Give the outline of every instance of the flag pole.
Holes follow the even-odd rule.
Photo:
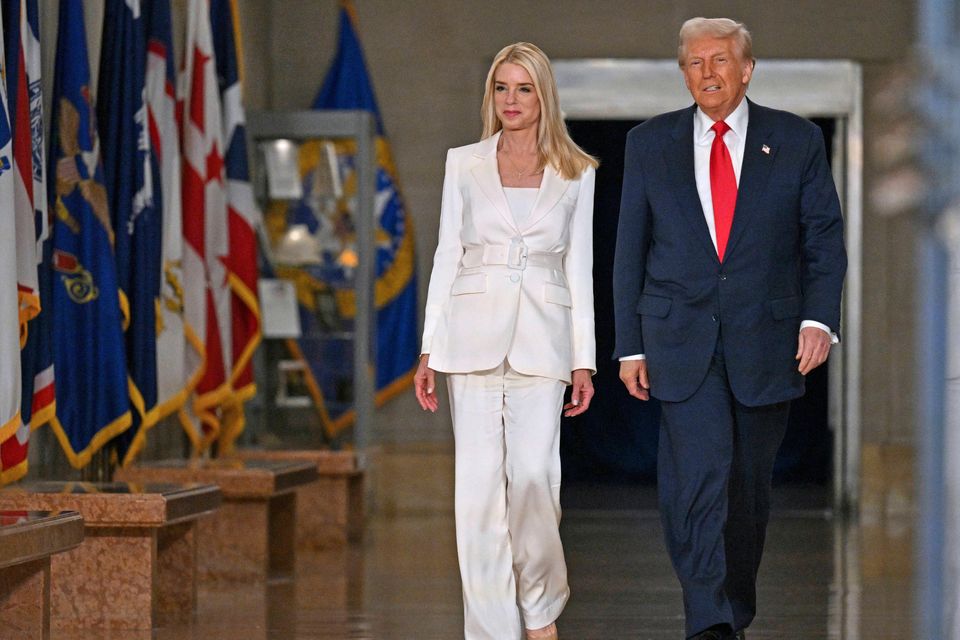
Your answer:
[[[111,461],[111,456],[114,450],[110,447],[103,447],[97,451],[92,455],[89,463],[81,469],[81,480],[85,482],[108,482],[112,480],[113,474],[115,468]]]

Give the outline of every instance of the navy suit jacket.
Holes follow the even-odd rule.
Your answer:
[[[795,359],[800,321],[816,320],[839,332],[842,285],[846,267],[841,210],[819,127],[799,116],[749,103],[749,120],[735,211],[724,262],[720,264],[706,224],[695,181],[693,127],[695,107],[660,115],[632,129],[627,136],[622,196],[614,270],[616,337],[615,357],[645,353],[652,396],[675,403],[689,398],[702,383],[721,335],[730,387],[738,402],[754,407],[801,397],[805,384]]]

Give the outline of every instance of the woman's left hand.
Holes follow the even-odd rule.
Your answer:
[[[565,417],[573,417],[584,413],[589,407],[592,398],[594,394],[594,388],[592,383],[591,372],[589,369],[577,369],[572,372],[572,383],[571,402],[563,406]]]
[[[436,412],[439,405],[439,401],[436,392],[436,386],[435,371],[429,367],[429,354],[421,354],[417,370],[414,377],[414,388],[416,397],[421,407],[432,412]]]

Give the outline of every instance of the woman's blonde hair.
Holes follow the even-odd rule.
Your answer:
[[[494,99],[495,89],[495,74],[500,65],[506,63],[515,64],[525,69],[531,78],[540,104],[540,115],[538,130],[539,170],[550,164],[564,179],[575,180],[589,166],[595,168],[599,165],[597,160],[582,150],[570,137],[561,113],[557,88],[549,60],[544,52],[531,43],[519,42],[505,47],[495,56],[488,73],[481,110],[483,126],[482,140],[488,138],[502,129],[502,124],[497,116]]]

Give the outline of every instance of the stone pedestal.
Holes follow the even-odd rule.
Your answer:
[[[299,549],[325,549],[344,545],[349,541],[358,541],[362,538],[364,525],[364,471],[355,452],[322,450],[251,450],[237,450],[237,457],[244,460],[263,460],[308,462],[315,465],[319,476],[317,481],[297,489],[298,514],[296,540]]]
[[[27,640],[43,640],[50,637],[50,592],[51,556],[74,548],[83,541],[84,529],[82,517],[76,512],[51,513],[34,511],[0,511],[0,629],[5,637]]]
[[[297,519],[296,489],[317,480],[316,465],[306,462],[219,460],[171,460],[146,463],[118,470],[116,477],[139,482],[199,482],[217,484],[223,493],[223,505],[215,516],[203,522],[198,532],[199,568],[201,580],[245,580],[290,579],[293,574],[295,559],[295,526]]]
[[[190,621],[196,609],[196,528],[199,517],[217,509],[222,498],[217,487],[208,485],[140,485],[120,482],[108,483],[36,482],[0,492],[0,509],[69,510],[78,512],[83,517],[85,537],[81,545],[53,557],[50,568],[51,628],[55,630],[81,628],[110,629],[149,629],[155,626]]]

